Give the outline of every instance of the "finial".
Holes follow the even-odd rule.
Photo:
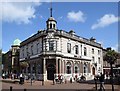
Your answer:
[[[51,4],[50,11],[50,15],[52,18],[52,0],[51,0]]]

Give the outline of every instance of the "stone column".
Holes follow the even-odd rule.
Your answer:
[[[36,77],[38,77],[38,62],[36,62],[36,68],[35,66],[36,70]]]
[[[91,70],[90,63],[88,63],[88,73],[91,73]]]
[[[72,76],[74,76],[74,62],[72,60]]]
[[[63,60],[61,60],[61,74],[63,74]]]
[[[59,72],[61,75],[61,59],[59,59]]]
[[[34,63],[30,62],[30,75],[32,79],[33,71],[33,64]]]
[[[42,63],[43,67],[43,71],[44,81],[47,80],[46,67],[46,60],[47,59],[43,58],[43,65]]]
[[[66,60],[64,60],[64,75],[66,72]]]
[[[80,73],[84,74],[83,73],[83,64],[84,63],[80,62]]]
[[[58,74],[58,59],[56,59],[56,74]]]

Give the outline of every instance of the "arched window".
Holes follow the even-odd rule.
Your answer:
[[[71,63],[69,62],[67,62],[66,67],[66,72],[67,74],[71,74],[71,68],[72,70]]]
[[[39,63],[37,66],[38,74],[41,74],[42,73],[41,66]]]
[[[55,24],[53,24],[53,28],[55,29]]]
[[[88,68],[86,62],[84,65],[84,73],[88,73]]]
[[[50,23],[50,29],[52,29],[52,23]]]
[[[87,49],[88,48],[84,47],[84,56],[87,56]]]
[[[77,73],[79,73],[79,69],[78,64],[75,64],[74,72]]]
[[[32,73],[35,73],[35,64],[33,64],[32,69]]]

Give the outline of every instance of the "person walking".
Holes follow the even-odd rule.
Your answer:
[[[2,76],[3,79],[5,79],[5,73],[3,73]]]
[[[23,74],[21,72],[20,77],[20,84],[22,85],[24,82]]]
[[[105,91],[104,82],[104,77],[105,79],[104,74],[101,73],[101,76],[99,77],[100,85],[100,90],[98,91]]]
[[[60,85],[63,81],[63,75],[61,75],[60,78]]]

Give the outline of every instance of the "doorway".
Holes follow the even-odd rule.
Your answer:
[[[49,64],[47,67],[47,79],[49,80],[53,80],[54,78],[54,74],[56,73],[56,69],[54,65],[53,64]]]
[[[95,75],[95,68],[93,66],[92,70],[92,74]]]

